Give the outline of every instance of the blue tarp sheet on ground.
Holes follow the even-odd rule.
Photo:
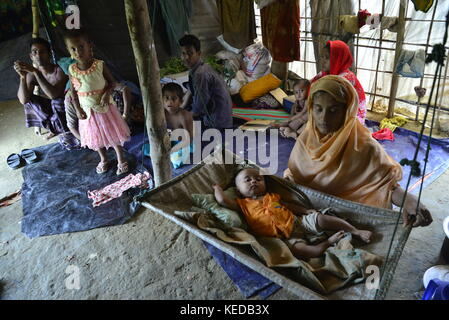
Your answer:
[[[95,228],[122,224],[129,220],[137,210],[137,206],[131,202],[136,190],[125,192],[121,198],[115,199],[103,205],[94,208],[91,201],[87,196],[87,191],[99,189],[123,178],[115,175],[116,163],[114,150],[110,149],[108,154],[113,166],[106,174],[98,175],[95,170],[100,158],[96,152],[89,150],[66,150],[58,143],[32,149],[38,154],[39,161],[25,166],[22,172],[24,181],[22,189],[23,217],[21,223],[22,232],[31,238],[70,232],[83,231]],[[131,154],[126,152],[125,156],[132,169],[136,167],[136,162]]]

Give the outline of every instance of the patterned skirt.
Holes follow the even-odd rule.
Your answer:
[[[58,134],[69,131],[67,127],[64,103],[64,98],[50,100],[33,94],[30,101],[24,105],[26,127],[39,127],[47,130],[54,134]]]

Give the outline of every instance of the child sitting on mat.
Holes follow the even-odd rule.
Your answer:
[[[286,138],[292,138],[296,139],[303,130],[304,126],[308,119],[307,108],[305,107],[305,103],[307,99],[310,83],[307,79],[301,79],[294,83],[294,93],[296,101],[292,106],[290,118],[286,121],[279,124],[275,124],[273,127],[279,128],[281,135]]]
[[[86,33],[79,29],[66,31],[64,39],[68,51],[77,62],[69,66],[69,71],[73,101],[79,121],[79,131],[82,145],[98,152],[101,159],[95,170],[99,174],[105,173],[109,168],[109,163],[106,151],[108,147],[113,147],[117,155],[118,167],[116,174],[120,175],[129,171],[128,163],[124,160],[123,143],[130,139],[130,131],[126,122],[118,110],[111,96],[112,91],[117,84],[111,73],[103,61],[93,58],[93,45]]]
[[[308,210],[296,204],[283,202],[279,194],[267,193],[264,177],[255,169],[248,168],[239,171],[235,177],[235,185],[242,198],[231,199],[226,196],[222,188],[218,185],[214,185],[215,199],[220,205],[243,214],[250,228],[255,235],[267,237],[275,237],[285,239],[293,254],[300,259],[307,259],[321,256],[329,246],[337,242],[348,232],[366,242],[370,242],[372,232],[365,230],[360,230],[340,218],[323,214],[315,210]],[[307,245],[304,239],[306,235],[316,235],[325,230],[338,231],[326,240],[316,245]]]
[[[170,158],[174,168],[180,168],[187,160],[187,158],[192,150],[193,142],[193,118],[192,113],[180,107],[182,106],[184,93],[182,88],[179,84],[172,82],[164,85],[162,89],[163,100],[167,125],[167,128],[171,130],[181,129],[182,136],[178,137],[181,140],[172,140],[172,148]]]

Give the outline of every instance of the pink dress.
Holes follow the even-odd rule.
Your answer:
[[[83,120],[79,120],[79,129],[81,140],[81,145],[96,151],[101,148],[107,148],[119,145],[123,146],[124,143],[130,139],[130,131],[128,126],[120,114],[116,105],[112,99],[108,105],[102,106],[100,103],[102,95],[107,84],[106,80],[103,75],[103,61],[95,59],[90,68],[86,70],[80,70],[76,63],[69,66],[69,73],[72,84],[77,91],[80,104],[81,107],[87,115],[87,119]]]

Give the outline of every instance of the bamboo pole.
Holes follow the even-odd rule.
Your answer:
[[[155,185],[158,186],[171,179],[170,142],[166,127],[166,123],[164,110],[162,102],[162,97],[160,81],[160,71],[156,53],[150,18],[146,0],[124,0],[126,17],[131,41],[135,58],[144,107],[145,113],[147,131],[151,148],[150,154],[153,170]]]
[[[375,73],[374,88],[374,97],[372,98],[372,102],[370,110],[372,110],[372,108],[375,104],[377,90],[378,76],[379,69],[381,56],[382,54],[382,50],[383,30],[380,26],[379,43],[378,56]],[[383,19],[383,17],[385,13],[385,0],[382,0],[382,10],[381,15]]]
[[[32,38],[35,38],[39,37],[39,33],[40,19],[38,4],[38,0],[32,0],[31,4],[32,8],[33,29],[32,34]]]
[[[398,62],[399,57],[401,53],[404,39],[405,27],[406,5],[403,1],[400,1],[398,24],[398,30],[396,44],[396,49],[394,61],[393,70],[395,70]],[[399,75],[395,72],[393,72],[391,87],[390,94],[389,104],[387,113],[387,117],[390,118],[394,116],[394,110],[397,92],[399,79]]]
[[[430,39],[432,32],[434,20],[436,13],[437,6],[438,4],[438,0],[437,0],[433,8],[432,19],[430,23],[430,25],[427,38],[425,49],[426,55],[428,50],[430,42]],[[418,106],[416,110],[415,121],[418,121],[419,117],[419,113],[420,109]],[[423,86],[424,76],[420,81],[419,87],[421,87]],[[420,97],[418,97],[417,102],[420,103],[422,98]],[[424,65],[424,73],[425,71],[425,66],[427,65]]]

